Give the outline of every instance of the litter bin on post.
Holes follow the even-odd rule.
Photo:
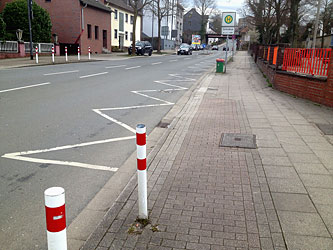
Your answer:
[[[224,73],[223,69],[224,67],[224,61],[225,63],[224,59],[222,59],[218,58],[217,60],[216,58],[216,73]]]

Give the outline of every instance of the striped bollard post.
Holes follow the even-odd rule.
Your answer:
[[[144,124],[138,124],[136,127],[136,133],[137,155],[137,163],[138,185],[138,196],[139,212],[139,216],[137,216],[141,219],[148,219],[147,200],[147,186],[146,155],[146,128]]]
[[[91,57],[91,50],[89,45],[88,50],[88,58],[90,61]]]
[[[37,45],[35,49],[36,55],[36,64],[38,64],[38,49]]]
[[[54,64],[54,45],[52,48],[52,61]]]
[[[67,46],[65,46],[65,60],[67,63],[68,59],[67,50]]]
[[[47,234],[48,250],[67,250],[66,224],[65,207],[65,190],[61,187],[52,187],[45,190],[44,194],[45,202],[46,220]]]
[[[78,60],[80,60],[80,47],[78,45]]]

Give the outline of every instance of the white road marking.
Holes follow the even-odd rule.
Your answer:
[[[135,67],[124,68],[127,70],[138,68],[142,67],[140,66],[133,66]]]
[[[122,137],[103,140],[89,142],[78,144],[69,145],[51,148],[47,149],[27,151],[11,153],[6,154],[1,157],[5,158],[12,159],[31,162],[45,164],[65,165],[99,170],[113,171],[117,171],[118,168],[112,168],[105,166],[95,165],[83,163],[66,161],[52,160],[36,158],[28,157],[23,157],[24,155],[28,155],[56,151],[75,148],[87,146],[107,143],[112,142],[127,140],[136,138],[136,136],[129,136],[125,137]]]
[[[72,73],[79,72],[79,70],[75,70],[73,71],[68,71],[62,72],[50,73],[42,74],[45,76],[55,75],[64,74]]]
[[[192,58],[184,58],[184,60],[190,60]]]
[[[152,63],[152,65],[155,65],[163,63],[161,62],[155,62],[157,63]]]
[[[5,90],[0,90],[0,93],[8,92],[18,90],[29,88],[31,88],[45,85],[52,84],[49,82],[45,82],[47,83],[43,83],[31,85],[27,86],[14,88]]]
[[[104,68],[108,68],[106,69],[114,68],[124,67],[127,65],[117,65],[113,66],[108,66]]]
[[[89,75],[81,76],[79,77],[80,79],[85,78],[96,76],[107,74],[109,72],[100,72],[102,73],[98,73]]]
[[[171,60],[168,62],[175,62],[179,60],[177,60]]]
[[[126,140],[134,139],[137,137],[134,135],[132,136],[122,137],[103,140],[89,142],[78,144],[69,145],[51,148],[47,149],[24,151],[22,152],[8,153],[2,156],[5,158],[36,163],[47,164],[64,165],[83,168],[98,170],[111,171],[117,171],[119,168],[112,168],[105,166],[76,162],[55,160],[28,157],[26,155],[43,153],[69,149],[88,146],[93,145]],[[137,94],[163,103],[146,105],[142,105],[123,107],[105,108],[97,109],[93,109],[94,112],[108,120],[109,120],[121,126],[132,133],[136,134],[136,130],[128,125],[122,122],[103,113],[102,111],[112,111],[117,110],[132,109],[152,107],[157,107],[170,105],[174,105],[174,103],[154,97],[141,93],[144,92],[154,92],[161,91],[182,90],[186,90],[187,88],[173,84],[167,83],[168,82],[182,82],[195,81],[195,79],[190,78],[186,77],[176,74],[168,74],[171,76],[177,78],[181,78],[174,80],[165,80],[155,81],[153,82],[165,85],[175,87],[174,89],[164,89],[144,90],[130,91],[135,94]],[[186,74],[189,75],[197,75],[195,74]],[[99,75],[100,73],[93,75]]]

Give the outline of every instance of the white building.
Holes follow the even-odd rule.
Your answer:
[[[182,5],[176,0],[169,0],[170,8],[169,13],[170,14],[162,18],[161,25],[161,38],[174,41],[176,46],[182,43],[183,25],[183,15],[184,9]],[[143,33],[149,37],[158,37],[158,20],[149,7],[144,10],[143,23]],[[162,34],[162,27],[168,27],[168,31],[166,35]],[[172,7],[173,4],[173,9]]]

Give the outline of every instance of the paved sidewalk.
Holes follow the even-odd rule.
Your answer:
[[[82,249],[201,249],[221,250],[228,249],[315,249],[326,250],[333,249],[333,136],[324,135],[314,123],[333,124],[333,110],[315,105],[269,88],[256,66],[246,52],[238,52],[228,67],[228,73],[224,75],[212,73],[198,86],[185,106],[171,124],[169,133],[165,142],[155,157],[151,159],[148,171],[148,202],[151,224],[158,227],[157,233],[148,225],[139,236],[127,232],[135,220],[138,212],[136,181],[135,175]],[[222,133],[256,134],[258,149],[219,147]]]

